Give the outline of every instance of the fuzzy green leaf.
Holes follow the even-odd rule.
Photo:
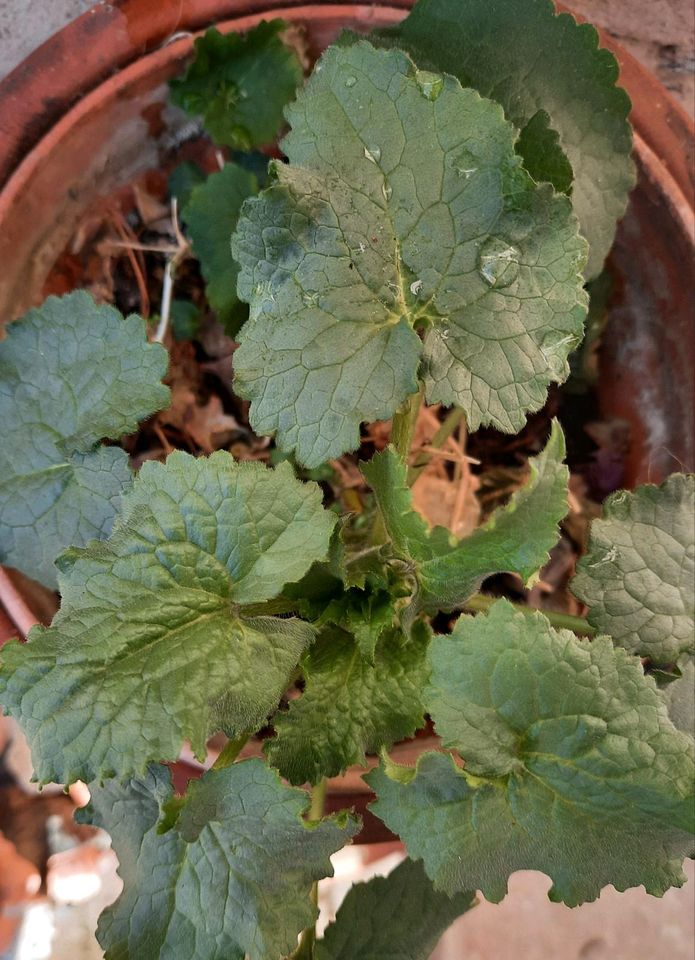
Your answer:
[[[391,40],[409,50],[418,64],[454,74],[464,84],[501,103],[509,120],[522,131],[521,144],[525,158],[535,161],[530,172],[537,178],[547,176],[547,128],[537,117],[544,110],[574,173],[572,198],[584,235],[591,245],[586,278],[597,276],[612,244],[617,220],[625,213],[629,193],[635,182],[629,114],[631,103],[624,90],[616,86],[619,70],[614,54],[599,48],[597,31],[589,24],[578,25],[568,13],[557,16],[553,2],[546,0],[419,0],[408,17],[399,25],[385,32]]]
[[[544,110],[539,110],[522,129],[516,144],[516,150],[522,158],[526,169],[536,182],[550,182],[559,193],[570,194],[573,182],[573,170],[560,144],[559,134],[551,127],[549,115]]]
[[[394,601],[391,595],[386,591],[366,591],[363,596],[359,597],[359,590],[346,591],[346,595],[356,595],[356,601],[348,608],[346,616],[346,626],[354,636],[361,654],[364,658],[373,664],[377,644],[384,631],[391,626],[394,618]]]
[[[416,389],[420,362],[429,401],[462,406],[471,429],[488,423],[508,432],[522,428],[526,413],[542,406],[549,384],[568,375],[567,355],[581,338],[586,305],[580,272],[587,252],[568,200],[531,181],[514,150],[515,133],[499,106],[462,87],[455,78],[422,73],[402,52],[378,50],[364,42],[329,49],[287,115],[292,129],[282,143],[291,165],[274,164],[276,183],[244,205],[232,245],[240,266],[238,295],[252,307],[235,355],[236,391],[251,401],[251,422],[257,432],[276,434],[278,443],[309,467],[358,447],[360,422],[389,418]],[[423,344],[414,328],[425,331]]]
[[[335,922],[330,925],[316,947],[316,960],[428,960],[442,934],[458,917],[475,905],[476,901],[473,893],[458,894],[451,898],[435,890],[420,863],[406,860],[385,877],[377,877],[365,883],[358,883],[351,888],[339,910]]]
[[[379,797],[373,811],[403,839],[411,856],[422,860],[436,887],[449,893],[478,888],[494,902],[505,896],[509,875],[519,869],[539,869],[553,878],[550,898],[572,905],[596,898],[605,884],[621,890],[641,884],[655,896],[686,880],[679,865],[693,845],[694,776],[693,741],[675,729],[653,680],[645,676],[639,660],[612,646],[609,637],[581,641],[568,631],[555,631],[541,614],[526,616],[501,600],[484,616],[460,618],[452,635],[436,637],[430,648],[432,677],[424,699],[445,745],[455,749],[466,762],[463,770],[444,754],[429,753],[422,756],[416,770],[386,765],[366,777]]]
[[[452,609],[463,604],[480,586],[485,577],[498,572],[515,572],[526,582],[548,559],[548,552],[558,540],[558,524],[567,512],[568,469],[562,462],[565,452],[564,436],[556,420],[546,447],[538,456],[530,459],[531,475],[526,484],[514,494],[508,505],[495,511],[487,523],[465,539],[458,541],[445,528],[437,527],[430,531],[425,522],[412,508],[405,466],[390,447],[362,466],[363,474],[374,490],[395,552],[414,565],[420,588],[419,600],[427,610]]]
[[[199,260],[202,274],[206,281],[206,293],[208,300],[229,335],[234,335],[245,318],[245,311],[240,306],[236,291],[238,268],[232,257],[230,243],[243,201],[258,192],[258,184],[254,175],[234,164],[227,164],[222,170],[209,176],[203,183],[193,188],[188,202],[182,212],[182,218],[186,224],[191,238],[193,251]]]
[[[695,659],[689,656],[683,659],[679,666],[681,676],[670,683],[661,691],[663,697],[667,705],[669,715],[676,728],[695,738]]]
[[[86,292],[76,292],[61,298],[52,297],[7,327],[7,338],[0,343],[0,422],[4,431],[0,451],[0,560],[53,588],[58,584],[54,560],[69,545],[81,546],[91,539],[108,536],[121,496],[132,482],[127,456],[119,447],[99,447],[102,438],[115,440],[135,430],[138,422],[169,403],[169,390],[159,382],[166,373],[168,358],[163,346],[147,343],[143,319],[134,315],[124,318],[114,307],[97,305]]]
[[[334,874],[328,858],[356,834],[359,822],[342,814],[308,825],[302,818],[309,800],[305,792],[283,786],[276,774],[256,759],[206,773],[200,781],[190,784],[185,799],[171,811],[173,793],[168,770],[153,766],[141,780],[90,786],[91,806],[77,814],[79,820],[108,830],[119,860],[124,889],[118,900],[102,914],[96,934],[108,960],[244,960],[266,960],[291,953],[302,928],[314,923],[317,912],[310,899],[311,883]],[[170,829],[160,834],[162,820]]]
[[[288,712],[277,714],[274,719],[276,737],[266,743],[266,751],[269,759],[291,783],[317,782],[324,776],[336,776],[353,764],[365,765],[365,753],[373,753],[415,733],[424,722],[421,692],[427,677],[425,660],[430,634],[425,624],[417,622],[408,640],[399,630],[387,630],[376,645],[373,664],[365,659],[354,637],[339,629],[325,629],[306,655],[303,666],[306,685],[303,695],[290,703]]]
[[[313,637],[312,627],[298,620],[258,616],[248,607],[276,597],[286,582],[300,579],[312,562],[325,557],[335,518],[322,508],[320,488],[296,481],[288,464],[271,471],[256,462],[237,463],[222,450],[205,460],[174,452],[165,464],[146,462],[124,500],[110,539],[65,556],[61,581],[63,604],[50,628],[34,627],[26,645],[10,644],[3,648],[0,675],[0,701],[22,726],[30,744],[37,777],[42,781],[68,782],[142,773],[148,761],[176,759],[185,738],[197,754],[203,757],[207,735],[221,728],[231,736],[259,727],[277,703],[300,656]]]
[[[170,81],[172,101],[193,115],[202,115],[206,129],[217,143],[244,150],[273,143],[283,123],[283,108],[294,96],[303,74],[297,54],[282,42],[280,35],[287,25],[280,19],[263,21],[243,35],[232,32],[223,35],[213,27],[195,41],[195,57],[184,76]]]
[[[681,654],[695,651],[695,475],[673,474],[661,486],[643,485],[633,492],[619,491],[604,501],[604,518],[592,522],[588,552],[578,563],[578,572],[571,585],[573,592],[589,606],[588,620],[600,631],[610,634],[617,643],[634,653],[660,664],[673,663]]]

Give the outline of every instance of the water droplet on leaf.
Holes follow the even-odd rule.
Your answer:
[[[393,192],[392,187],[385,181],[382,185],[382,194],[386,201],[390,200]]]
[[[519,272],[519,250],[504,239],[492,236],[488,238],[480,248],[478,259],[478,269],[481,276],[488,285],[497,288],[507,287],[516,280]]]
[[[348,76],[345,80],[345,86],[349,88],[353,87],[356,83],[357,81],[356,77],[352,76]]]
[[[377,164],[381,157],[381,148],[377,146],[372,146],[368,148],[364,146],[364,156],[373,163]]]
[[[567,355],[577,344],[577,338],[571,334],[564,334],[560,331],[551,331],[542,339],[541,350],[550,370],[558,377],[566,375],[567,361]]]
[[[435,101],[441,93],[444,85],[444,81],[441,75],[427,71],[417,70],[415,76],[416,82],[423,96],[430,101]]]
[[[463,150],[463,152],[452,158],[448,162],[459,178],[470,179],[478,170],[478,161],[476,156],[471,152],[467,150]]]
[[[417,279],[410,284],[410,290],[413,295],[417,296],[422,288],[424,282],[420,279]]]

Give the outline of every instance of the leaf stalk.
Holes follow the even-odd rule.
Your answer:
[[[530,616],[536,613],[542,613],[553,627],[568,629],[582,636],[593,637],[598,631],[584,618],[549,610],[539,610],[520,603],[511,603],[514,608],[524,614]],[[487,612],[499,598],[477,593],[463,604],[463,609],[473,612]]]

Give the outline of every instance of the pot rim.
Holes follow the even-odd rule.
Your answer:
[[[0,184],[5,184],[59,121],[81,100],[133,63],[170,46],[182,32],[201,33],[211,24],[223,25],[231,29],[244,29],[243,22],[266,14],[291,20],[326,19],[355,14],[366,22],[376,14],[398,21],[408,12],[414,0],[387,0],[383,3],[345,4],[329,0],[315,5],[298,0],[199,0],[194,4],[182,4],[177,0],[165,0],[153,6],[148,0],[113,0],[96,5],[49,38],[0,81],[0,126],[6,145],[0,160]],[[693,156],[695,152],[695,121],[659,81],[602,28],[597,28],[600,46],[611,50],[620,64],[619,83],[632,95],[632,125],[639,130],[645,142],[670,171],[690,205],[695,207],[695,179],[693,175]],[[558,13],[570,13],[579,23],[587,20],[563,3],[555,2]],[[73,52],[76,69],[55,70],[61,65]],[[192,45],[192,36],[184,38]]]
[[[600,43],[614,51],[620,64],[622,84],[632,96],[633,152],[641,168],[666,197],[686,236],[695,244],[695,189],[690,160],[695,151],[695,124],[652,75],[616,43],[599,31]],[[31,188],[32,178],[60,142],[85,119],[151,73],[191,54],[195,39],[205,31],[200,30],[170,35],[156,49],[139,56],[136,51],[127,65],[94,85],[66,110],[60,112],[52,126],[39,137],[24,158],[16,165],[0,191],[0,222],[11,216],[13,208]],[[223,32],[248,30],[268,13],[293,21],[327,22],[348,18],[367,24],[376,19],[383,23],[397,23],[411,6],[413,0],[390,0],[382,5],[332,3],[308,4],[290,0],[248,0],[200,0],[205,8],[241,8],[239,16],[215,22]],[[32,96],[42,80],[34,74],[34,67],[44,67],[47,55],[81,39],[88,26],[97,48],[105,27],[100,18],[90,19],[102,7],[95,7],[58,32],[0,83],[0,131],[8,127],[8,117],[18,96],[17,89],[23,87],[29,103],[26,124],[30,130],[35,119],[31,113]],[[130,7],[142,11],[142,0],[120,0],[111,10],[113,14]],[[161,25],[154,11],[148,23],[151,29]],[[46,108],[42,99],[43,115],[54,116],[55,107]],[[10,130],[8,155],[12,154],[14,132]],[[189,13],[178,25],[186,25],[194,17]],[[117,63],[122,52],[117,49],[112,62]]]

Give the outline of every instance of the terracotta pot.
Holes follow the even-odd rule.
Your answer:
[[[193,33],[215,22],[222,31],[246,30],[268,16],[280,16],[305,26],[312,53],[318,54],[345,26],[362,31],[399,21],[412,0],[393,0],[389,5],[306,4],[268,0],[167,0],[120,0],[98,5],[51,38],[0,84],[0,130],[3,145],[0,165],[0,251],[0,317],[8,321],[42,300],[44,280],[90,206],[158,163],[161,151],[169,146],[185,119],[167,105],[167,81],[181,70],[192,49]],[[632,96],[639,181],[615,243],[611,261],[625,283],[622,303],[613,311],[602,349],[599,397],[605,416],[619,416],[631,422],[633,442],[627,465],[627,484],[659,480],[677,468],[693,469],[695,462],[693,371],[695,364],[695,337],[692,325],[694,228],[693,124],[655,79],[605,35],[601,42],[615,52],[621,64],[621,82]],[[55,605],[50,595],[29,586],[25,578],[3,575],[0,567],[0,641],[10,633],[24,634],[32,621],[48,621]],[[354,805],[363,813],[369,797],[357,772],[331,784],[329,808]],[[381,840],[388,836],[380,822],[368,815],[362,840]],[[412,759],[432,737],[425,736],[396,748],[402,760]],[[199,767],[181,762],[174,773],[178,780],[201,773]]]

